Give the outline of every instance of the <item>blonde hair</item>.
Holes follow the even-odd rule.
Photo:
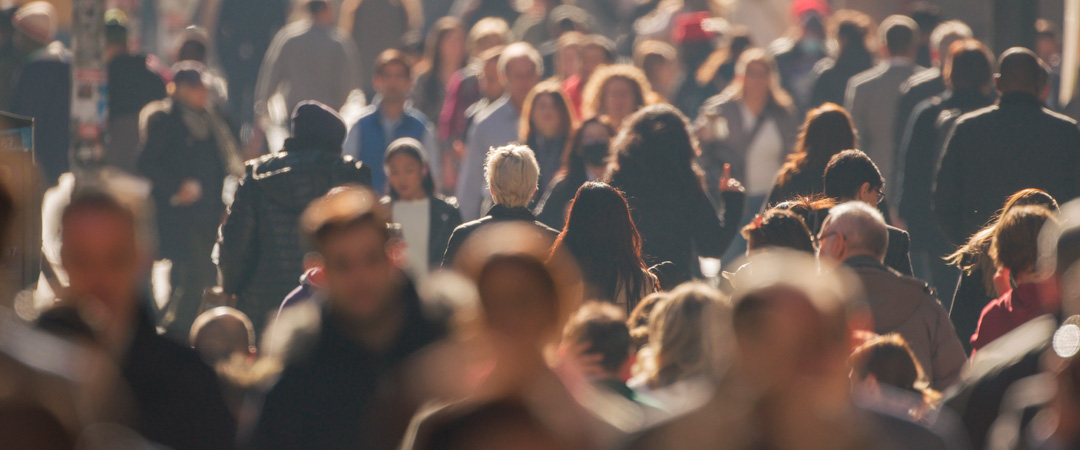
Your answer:
[[[468,32],[467,37],[467,51],[472,55],[477,55],[487,49],[478,47],[478,43],[488,38],[498,38],[500,43],[496,45],[505,45],[509,40],[510,28],[507,22],[501,18],[493,17],[485,17],[477,22]]]
[[[492,147],[488,152],[485,165],[485,178],[491,191],[495,204],[511,207],[523,207],[527,206],[536,190],[539,177],[539,168],[533,151],[528,146],[515,144],[498,147]]]
[[[702,376],[715,380],[721,377],[731,354],[726,344],[732,341],[727,335],[731,330],[731,308],[723,299],[718,291],[700,282],[690,282],[679,286],[668,296],[658,302],[650,315],[649,324],[649,352],[645,353],[651,360],[649,364],[645,365],[648,382],[653,388],[660,388],[691,377]]]

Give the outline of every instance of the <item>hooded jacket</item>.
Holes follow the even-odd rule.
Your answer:
[[[284,151],[249,161],[244,176],[220,233],[218,266],[222,277],[222,286],[225,293],[239,296],[238,307],[260,325],[267,314],[277,309],[287,294],[296,287],[296,281],[303,273],[302,261],[305,250],[301,244],[298,226],[299,217],[311,201],[325,194],[332,188],[351,183],[371,185],[371,170],[357,161],[341,156],[338,151],[292,138],[287,140]]]
[[[843,263],[854,271],[862,283],[873,320],[874,332],[879,334],[898,333],[907,341],[930,381],[932,389],[942,390],[957,380],[966,361],[966,355],[945,310],[932,294],[932,290],[923,281],[902,275],[870,257],[856,255]]]

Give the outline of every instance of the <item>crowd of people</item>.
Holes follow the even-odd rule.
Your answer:
[[[1060,449],[1080,447],[1080,132],[1075,119],[1080,101],[1062,102],[1060,34],[1049,20],[1033,22],[1037,42],[992,53],[967,25],[923,3],[880,19],[821,0],[741,2],[730,10],[713,1],[300,0],[220,0],[210,28],[185,28],[170,55],[139,54],[125,10],[109,10],[105,18],[109,140],[98,162],[72,162],[69,152],[72,57],[59,37],[55,6],[39,0],[0,13],[0,109],[34,118],[34,153],[44,187],[42,283],[0,320],[0,439],[20,448],[330,449],[521,448],[549,449],[694,448]],[[27,205],[0,191],[0,225],[7,229]]]

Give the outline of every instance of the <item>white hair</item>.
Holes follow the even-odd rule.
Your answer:
[[[516,42],[505,47],[498,61],[498,71],[501,76],[505,76],[507,68],[510,62],[519,59],[524,58],[533,63],[537,75],[542,76],[544,72],[544,64],[543,59],[539,52],[530,44],[523,42]]]
[[[499,147],[492,147],[487,154],[485,166],[485,178],[491,191],[495,204],[511,207],[524,207],[528,205],[537,187],[539,176],[539,167],[532,149],[524,145],[511,144]]]
[[[862,201],[849,201],[830,209],[827,221],[827,229],[843,235],[851,250],[862,250],[883,260],[888,246],[888,231],[882,214],[876,209]]]
[[[930,45],[932,49],[937,50],[941,60],[944,61],[949,52],[949,48],[951,44],[959,40],[973,38],[973,33],[969,26],[958,20],[951,20],[942,23],[935,27],[931,33],[930,38]]]

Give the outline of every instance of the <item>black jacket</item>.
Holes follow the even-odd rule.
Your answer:
[[[977,231],[1001,208],[1007,197],[1024,188],[1037,188],[1046,191],[1062,204],[1080,195],[1080,133],[1075,121],[1045,109],[1034,95],[1013,92],[1003,95],[998,105],[975,111],[959,118],[947,140],[937,174],[934,195],[934,209],[939,225],[947,238],[955,244],[964,242]]]
[[[624,192],[635,224],[641,235],[643,243],[642,248],[643,257],[649,266],[669,261],[675,265],[680,273],[689,276],[701,276],[697,256],[721,257],[736,235],[745,205],[745,195],[737,192],[726,192],[722,194],[723,212],[720,216],[704,190],[694,190],[691,195],[674,196],[659,192],[649,186],[643,186],[616,173],[609,183]]]
[[[282,152],[249,161],[246,165],[246,172],[220,231],[218,264],[225,292],[239,297],[238,307],[260,325],[268,312],[276,309],[288,293],[296,286],[303,271],[302,261],[305,251],[301,244],[298,223],[299,217],[310,202],[335,187],[351,183],[371,185],[370,169],[359,162],[340,155],[340,149],[324,149],[289,138]]]
[[[915,244],[918,249],[931,250],[934,257],[944,256],[949,247],[937,226],[931,207],[933,196],[932,189],[936,167],[947,133],[960,115],[992,104],[994,97],[969,90],[951,91],[941,96],[929,99],[919,104],[901,142],[899,158],[903,167],[899,205],[900,216],[907,222],[909,231],[915,236]]]
[[[559,229],[564,228],[566,216],[566,209],[571,201],[575,198],[577,190],[588,180],[583,176],[574,176],[573,171],[566,175],[557,175],[553,180],[545,193],[538,203],[534,211],[539,221],[552,228]]]
[[[810,108],[815,108],[827,102],[843,105],[845,98],[848,81],[855,75],[873,67],[873,58],[868,52],[856,50],[849,50],[848,54],[842,54],[835,58],[830,57],[822,59],[814,66],[815,79],[811,96]]]
[[[895,270],[906,276],[913,276],[913,271],[910,256],[910,238],[908,232],[887,224],[888,235],[889,239],[888,246],[884,262],[886,266]]]
[[[313,335],[295,334],[289,337],[294,346],[286,356],[289,361],[277,382],[266,396],[251,447],[255,449],[393,449],[397,447],[417,406],[417,399],[407,396],[408,389],[401,376],[406,364],[421,350],[444,336],[446,331],[443,323],[428,318],[421,310],[421,302],[412,284],[406,281],[397,297],[404,307],[404,324],[394,342],[383,352],[371,351],[345,335],[331,309],[323,308],[321,317],[313,327]]]
[[[501,222],[516,221],[530,222],[536,225],[540,231],[553,241],[560,233],[538,221],[531,211],[524,207],[510,208],[496,204],[488,211],[488,215],[479,219],[459,225],[451,235],[442,260],[442,267],[451,267],[455,257],[469,237],[478,230],[488,225]]]
[[[220,222],[225,206],[222,200],[222,192],[225,178],[229,173],[212,131],[203,140],[192,135],[182,117],[181,106],[169,98],[146,105],[142,113],[140,129],[144,139],[137,163],[138,171],[153,184],[151,195],[154,201],[161,257],[170,259],[181,258],[193,249],[185,248],[190,240],[182,238],[190,233],[208,234],[207,241],[212,242],[214,231]],[[201,184],[202,196],[192,204],[185,206],[172,205],[171,200],[186,179],[195,179]]]
[[[916,73],[901,85],[895,129],[895,145],[899,146],[917,107],[923,101],[942,94],[946,88],[940,68],[934,67]]]
[[[762,205],[762,213],[769,208],[785,201],[792,200],[799,196],[811,196],[824,193],[824,178],[825,166],[817,167],[805,167],[798,172],[793,174],[782,184],[778,178],[768,196],[766,203]]]
[[[146,439],[177,450],[226,449],[234,448],[236,421],[226,405],[215,372],[203,362],[195,352],[157,334],[148,310],[140,309],[136,314],[136,322],[130,346],[119,362],[121,374],[131,392],[135,409],[135,429]],[[68,337],[93,338],[92,331],[71,307],[60,306],[43,313],[37,322],[40,328],[52,333]]]
[[[434,269],[440,267],[448,243],[452,234],[457,227],[462,224],[462,219],[455,199],[451,198],[447,199],[432,195],[429,199],[429,222],[428,255],[428,267]],[[380,201],[389,208],[392,208],[393,201],[388,195]]]

